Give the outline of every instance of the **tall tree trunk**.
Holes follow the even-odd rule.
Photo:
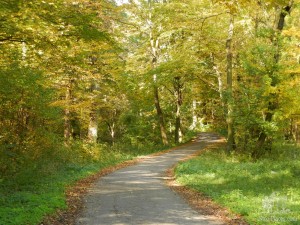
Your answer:
[[[98,129],[97,114],[93,108],[91,112],[90,111],[90,116],[88,130],[88,138],[89,142],[94,143],[98,142],[97,141],[98,135]]]
[[[24,64],[26,63],[27,53],[27,46],[25,42],[24,41],[20,44],[22,44],[21,49],[22,47],[22,60]]]
[[[175,143],[177,144],[181,142],[182,140],[181,123],[181,114],[182,96],[182,87],[183,87],[181,83],[180,82],[180,77],[175,77],[174,80],[174,84],[176,103],[176,110],[175,119],[176,117],[175,126]]]
[[[230,17],[230,21],[228,33],[228,37],[226,43],[227,63],[226,74],[227,72],[227,119],[226,117],[227,125],[227,133],[228,131],[227,138],[227,152],[229,153],[233,150],[234,146],[234,122],[233,113],[234,109],[233,88],[233,77],[232,79],[233,73],[233,62],[232,43],[234,31],[234,17],[231,13]]]
[[[169,144],[167,135],[165,125],[163,113],[160,105],[159,96],[158,87],[156,86],[154,86],[154,96],[156,112],[157,112],[158,121],[160,129],[161,136],[162,140],[162,142],[164,145],[168,145]]]
[[[108,127],[109,132],[111,137],[112,145],[114,145],[115,139],[115,124],[113,121],[112,123],[106,122]]]
[[[64,140],[66,145],[68,145],[69,141],[70,141],[71,133],[71,127],[70,116],[70,112],[69,108],[66,108],[64,111]]]
[[[211,62],[212,60],[213,69],[215,72],[218,82],[218,90],[221,102],[223,107],[225,108],[224,101],[223,88],[224,90],[223,84],[222,75],[221,71],[220,71],[218,66],[215,61],[215,58],[213,53],[211,53]]]
[[[89,118],[88,134],[88,138],[89,142],[94,143],[98,142],[97,141],[98,135],[98,128],[97,113],[96,106],[95,102],[94,102],[97,95],[94,94],[94,90],[95,91],[99,89],[99,86],[94,82],[96,81],[92,81],[90,89],[92,95],[91,100],[92,101]]]
[[[189,128],[190,130],[194,130],[197,126],[198,120],[197,113],[196,115],[197,104],[196,100],[193,100],[192,107],[192,123]]]
[[[157,75],[153,75],[153,89],[155,106],[157,114],[159,127],[160,127],[160,131],[163,145],[168,145],[169,143],[168,139],[164,120],[164,116],[160,105],[159,95],[159,91],[156,83]],[[149,16],[149,21],[150,29],[149,34],[150,46],[152,57],[152,69],[155,69],[157,65],[159,57],[159,40],[158,38],[154,38],[153,33],[152,17],[152,13],[150,11]],[[149,1],[149,7],[151,7],[151,1]]]
[[[284,7],[283,8],[280,13],[279,18],[275,32],[275,35],[273,40],[273,44],[276,50],[274,56],[274,67],[275,69],[278,64],[280,59],[280,45],[279,40],[283,29],[285,24],[285,19],[288,14],[290,14],[293,5],[293,1],[290,1],[289,5],[288,5]],[[274,114],[274,111],[278,108],[278,104],[277,99],[278,98],[277,94],[272,93],[271,95],[270,93],[270,99],[268,106],[267,112],[265,117],[265,121],[270,122],[271,122]],[[262,130],[260,133],[257,143],[255,151],[252,153],[252,157],[256,158],[259,157],[261,148],[263,147],[266,141],[267,137],[268,137],[266,133]],[[277,77],[276,79],[276,70],[272,71],[271,80],[272,78],[271,86],[274,87],[278,86],[279,82]]]
[[[71,135],[71,114],[70,109],[72,97],[72,85],[73,81],[72,78],[69,77],[67,81],[66,88],[65,97],[66,107],[64,111],[64,139],[65,145],[68,145],[70,141]]]

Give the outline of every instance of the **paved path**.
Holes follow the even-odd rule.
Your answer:
[[[122,169],[102,178],[90,189],[88,194],[85,199],[85,209],[77,220],[76,225],[218,225],[223,224],[215,218],[207,216],[201,215],[189,207],[189,205],[176,194],[169,189],[164,183],[163,173],[178,161],[202,149],[208,145],[218,141],[219,137],[215,135],[207,133],[203,133],[193,144],[181,147],[178,149],[162,155],[158,156],[149,157],[139,164]]]

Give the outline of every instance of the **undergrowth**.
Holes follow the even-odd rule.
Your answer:
[[[296,224],[300,225],[300,218],[299,214],[300,210],[300,149],[294,146],[281,144],[276,146],[271,154],[255,162],[245,155],[238,154],[227,155],[224,149],[212,149],[205,152],[198,157],[186,162],[180,164],[176,169],[176,176],[178,181],[209,196],[215,201],[229,209],[233,212],[242,215],[250,224],[267,225],[284,224],[288,225]]]
[[[0,177],[0,225],[32,225],[40,223],[45,216],[55,213],[57,209],[66,209],[66,204],[65,191],[70,185],[74,184],[78,180],[93,174],[105,168],[134,158],[138,156],[149,154],[162,150],[161,146],[141,146],[137,147],[120,145],[111,146],[97,145],[93,145],[78,143],[68,149],[64,149],[64,153],[57,154],[57,158],[53,158],[53,154],[50,158],[45,157],[40,159],[34,163],[28,163],[26,167],[22,168],[21,172],[17,173],[12,176]]]

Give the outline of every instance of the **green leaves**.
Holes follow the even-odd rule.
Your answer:
[[[0,10],[2,13],[6,13],[8,12],[13,13],[11,12],[16,12],[18,11],[21,0],[2,0],[0,3]]]

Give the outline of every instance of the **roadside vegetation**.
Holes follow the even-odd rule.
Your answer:
[[[42,160],[26,168],[22,168],[21,172],[12,177],[0,180],[0,225],[14,225],[37,224],[41,222],[46,215],[50,215],[54,213],[59,209],[66,209],[66,197],[65,193],[68,188],[75,184],[75,182],[86,177],[96,173],[103,169],[140,156],[157,152],[163,149],[161,146],[146,146],[140,147],[134,146],[122,147],[122,149],[117,145],[112,147],[97,145],[84,145],[75,147],[69,152],[60,153],[55,160]],[[63,158],[67,160],[64,161],[60,160]]]
[[[0,0],[0,224],[33,224],[45,215],[65,206],[63,194],[65,187],[79,179],[100,169],[145,153],[149,150],[180,144],[187,140],[190,134],[208,129],[222,130],[227,139],[227,155],[223,154],[209,158],[208,169],[213,165],[221,167],[219,172],[228,172],[218,180],[221,184],[208,190],[213,190],[228,182],[228,177],[240,176],[236,183],[240,185],[243,179],[246,187],[253,187],[253,196],[257,193],[263,198],[272,194],[292,198],[290,208],[297,207],[297,190],[291,189],[299,181],[293,179],[299,175],[297,156],[281,153],[292,152],[287,146],[276,148],[274,139],[300,143],[300,22],[300,2],[291,0],[261,0],[257,1],[235,0],[132,0],[128,1],[118,0],[46,0],[40,1],[26,0]],[[272,185],[265,193],[254,192],[257,186]],[[240,209],[251,221],[256,214]],[[237,187],[235,194],[242,197],[248,193]],[[211,176],[217,176],[217,172],[211,172]],[[277,182],[277,178],[283,181],[289,184]],[[252,204],[261,205],[258,200]]]
[[[176,173],[177,181],[208,196],[221,205],[227,208],[231,211],[244,217],[250,224],[267,225],[283,224],[290,225],[300,223],[300,191],[299,187],[300,183],[300,148],[290,144],[277,144],[272,152],[258,160],[252,160],[248,155],[232,153],[229,156],[223,148],[213,148],[206,151],[199,156],[189,161],[181,163],[176,169]]]

